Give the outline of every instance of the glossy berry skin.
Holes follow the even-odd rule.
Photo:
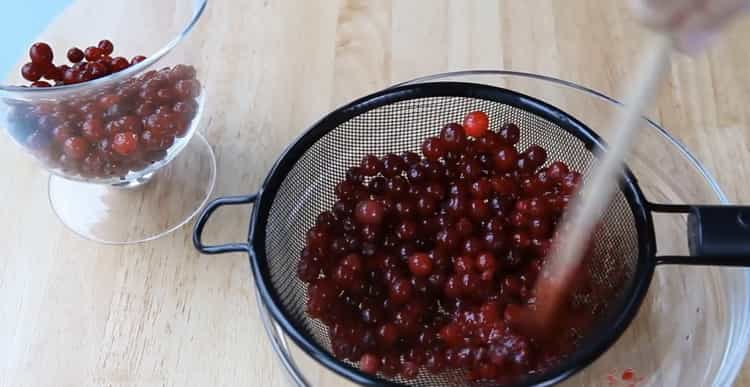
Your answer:
[[[451,123],[442,128],[440,134],[440,138],[443,142],[447,150],[452,152],[461,150],[465,147],[467,142],[466,133],[465,129],[460,125],[456,123]]]
[[[371,354],[363,354],[360,359],[359,364],[360,370],[368,374],[375,375],[380,368],[381,359],[377,355]]]
[[[85,57],[85,55],[83,51],[76,47],[72,47],[74,48],[70,48],[67,52],[67,57],[70,62],[75,63],[81,62]]]
[[[89,144],[84,138],[80,137],[70,137],[64,141],[63,150],[65,155],[75,160],[79,160],[83,159],[86,155],[88,151]]]
[[[135,65],[146,60],[146,57],[144,56],[138,55],[140,56],[135,56],[130,60],[131,65]]]
[[[381,161],[377,156],[371,155],[366,155],[362,160],[360,164],[360,171],[366,176],[370,177],[375,175],[381,172],[383,166]]]
[[[493,156],[493,161],[495,169],[498,172],[504,173],[513,171],[516,167],[518,162],[518,154],[516,150],[511,146],[502,146]]]
[[[435,161],[439,159],[445,154],[446,150],[445,146],[442,140],[432,137],[434,138],[429,138],[423,142],[422,147],[422,151],[426,158],[429,160]]]
[[[113,137],[112,142],[112,149],[119,154],[123,156],[128,156],[134,153],[138,148],[139,135],[131,131],[130,131],[116,133]]]
[[[53,52],[49,45],[43,42],[39,42],[33,44],[30,48],[29,52],[29,56],[32,62],[39,65],[44,65],[51,64],[53,60]]]
[[[91,62],[94,61],[98,60],[102,55],[104,55],[102,50],[100,48],[91,46],[85,49],[84,53],[85,59]]]
[[[486,113],[479,111],[475,111],[466,115],[463,121],[463,126],[466,131],[467,135],[477,138],[481,137],[485,134],[489,127],[489,118]]]
[[[21,73],[24,79],[33,82],[38,81],[43,75],[43,70],[39,65],[32,62],[24,64],[21,70]]]
[[[574,335],[555,334],[554,343],[523,333],[528,305],[534,302],[534,285],[550,252],[557,222],[582,180],[579,173],[554,160],[547,166],[546,150],[533,144],[520,154],[516,147],[520,137],[517,126],[508,123],[497,133],[486,131],[478,138],[467,134],[463,125],[449,124],[442,128],[438,137],[425,138],[421,151],[424,156],[411,152],[364,157],[333,189],[337,200],[329,211],[322,212],[305,235],[305,245],[297,265],[297,275],[308,287],[306,313],[327,326],[335,357],[358,363],[362,372],[409,380],[425,373],[462,372],[468,380],[500,385],[511,383],[530,373],[546,371],[577,346]],[[554,333],[590,327],[577,315],[593,313],[584,306],[560,312],[560,325]],[[145,131],[161,128],[163,123],[146,120]],[[150,115],[171,114],[162,107],[148,109]],[[581,275],[580,282],[591,291],[591,279]],[[181,69],[168,77],[184,79]],[[60,138],[69,132],[60,128]],[[98,168],[95,158],[89,168]],[[116,133],[123,126],[117,120]]]
[[[105,39],[98,42],[97,47],[102,50],[102,54],[105,55],[111,55],[114,50],[114,47],[111,41]]]
[[[422,253],[416,253],[409,257],[409,270],[415,275],[421,277],[425,277],[430,275],[432,271],[432,262],[428,254]]]
[[[383,205],[379,201],[373,200],[364,200],[357,203],[355,210],[355,218],[358,223],[365,225],[367,224],[374,225],[380,224],[383,220],[385,212]]]

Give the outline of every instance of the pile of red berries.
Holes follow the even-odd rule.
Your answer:
[[[547,370],[575,348],[578,333],[591,323],[592,309],[569,300],[567,310],[559,316],[558,333],[544,340],[522,334],[522,311],[535,302],[534,285],[550,249],[560,217],[581,182],[581,175],[559,161],[547,164],[547,151],[533,144],[521,153],[516,149],[521,130],[510,122],[495,132],[488,130],[489,120],[484,112],[471,112],[462,124],[448,123],[436,137],[426,138],[421,148],[423,156],[410,152],[364,157],[359,166],[352,167],[334,189],[338,200],[330,211],[320,213],[314,226],[306,233],[306,244],[297,268],[298,277],[309,284],[306,313],[327,325],[335,357],[357,363],[363,372],[412,379],[420,372],[438,373],[450,369],[464,369],[468,379],[510,383],[527,374]],[[590,288],[591,277],[582,269],[577,281],[581,289]]]
[[[10,132],[23,144],[32,150],[36,156],[52,167],[85,177],[105,178],[125,176],[129,171],[138,171],[165,157],[167,149],[188,132],[199,108],[198,99],[201,89],[194,67],[187,65],[177,65],[156,71],[150,71],[115,85],[87,93],[69,96],[66,100],[15,104],[9,115]],[[69,60],[78,62],[75,67],[64,69],[60,83],[64,84],[90,80],[124,68],[130,65],[119,57],[110,59],[112,44],[105,40],[96,47],[89,47],[83,55],[78,49],[71,49],[68,53]],[[37,68],[44,68],[46,77],[58,75],[49,75],[52,68],[61,69],[51,65],[52,51],[45,43],[35,43],[30,50],[32,62],[24,66],[24,76],[31,74],[27,79],[39,79]],[[133,63],[141,61],[144,57],[134,57]],[[68,74],[75,74],[69,83]],[[89,62],[80,62],[85,57]]]
[[[53,81],[55,86],[79,83],[99,78],[123,70],[131,65],[136,64],[146,59],[144,56],[135,56],[129,61],[123,57],[110,57],[114,50],[113,44],[108,40],[101,40],[97,46],[92,46],[83,51],[75,47],[69,49],[66,56],[72,65],[65,64],[57,66],[53,63],[54,55],[50,46],[42,42],[35,43],[30,47],[29,54],[31,61],[22,66],[21,71],[23,78],[31,82],[31,87],[50,87]]]

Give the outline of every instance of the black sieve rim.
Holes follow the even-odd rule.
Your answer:
[[[285,150],[272,168],[259,191],[258,198],[252,212],[248,241],[250,261],[258,291],[273,317],[287,334],[304,352],[329,369],[355,383],[370,386],[405,386],[403,384],[367,374],[337,359],[303,333],[304,329],[289,316],[270,280],[270,270],[266,258],[266,225],[275,196],[287,175],[310,146],[344,122],[375,108],[405,100],[444,96],[451,97],[466,97],[503,103],[532,113],[556,124],[583,142],[588,149],[596,153],[604,150],[606,146],[603,140],[583,123],[555,107],[535,98],[506,89],[482,84],[459,82],[434,82],[390,88],[356,100],[332,112],[313,125]],[[648,204],[631,171],[626,168],[621,180],[621,190],[625,196],[633,216],[636,227],[639,253],[630,288],[623,292],[622,305],[613,309],[617,314],[612,319],[613,323],[600,331],[587,335],[577,351],[565,359],[556,367],[546,373],[527,377],[518,385],[532,385],[547,386],[561,382],[587,366],[607,350],[618,339],[634,318],[645,296],[656,265],[655,255],[656,247],[652,217],[648,209]]]

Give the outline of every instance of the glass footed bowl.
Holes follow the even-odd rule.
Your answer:
[[[0,126],[18,146],[50,171],[49,197],[52,208],[65,225],[83,237],[106,243],[131,243],[153,239],[174,230],[189,220],[205,202],[214,186],[215,162],[212,150],[197,131],[209,122],[205,109],[205,90],[201,85],[200,42],[191,32],[207,5],[207,0],[182,1],[116,0],[104,2],[82,0],[74,3],[56,16],[41,35],[32,40],[20,43],[17,36],[5,36],[9,41],[3,46],[15,48],[10,54],[21,59],[0,89]],[[46,42],[54,52],[53,65],[33,65],[45,75],[41,80],[55,87],[29,87],[31,82],[21,77],[21,67],[30,60],[29,47],[35,42]],[[67,55],[69,48],[97,46],[102,39],[112,41],[114,52],[104,51],[86,58],[87,64],[71,62]],[[0,24],[25,19],[24,12],[49,6],[45,0],[33,0],[25,7],[12,7],[0,16]]]
[[[565,386],[727,386],[733,383],[743,362],[748,347],[750,314],[747,300],[750,295],[750,270],[738,268],[699,267],[659,265],[656,270],[647,294],[637,316],[619,340],[604,354],[588,367],[561,384]],[[726,204],[727,200],[715,181],[694,157],[664,129],[651,120],[643,119],[632,157],[627,161],[646,197],[652,202],[678,204]],[[557,107],[583,122],[607,140],[612,136],[606,132],[610,119],[621,106],[618,102],[596,91],[562,80],[533,74],[505,71],[470,71],[434,75],[405,83],[448,81],[478,83],[506,88],[540,99]],[[286,339],[282,330],[268,314],[262,301],[258,299],[261,316],[274,349],[293,383],[297,385],[351,385],[351,383],[324,369]],[[688,254],[684,218],[655,215],[655,226],[660,255]]]

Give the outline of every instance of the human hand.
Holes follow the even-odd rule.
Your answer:
[[[677,47],[683,51],[694,52],[706,46],[723,26],[736,16],[750,9],[750,0],[629,0],[633,12],[646,26],[672,34],[676,39]]]

